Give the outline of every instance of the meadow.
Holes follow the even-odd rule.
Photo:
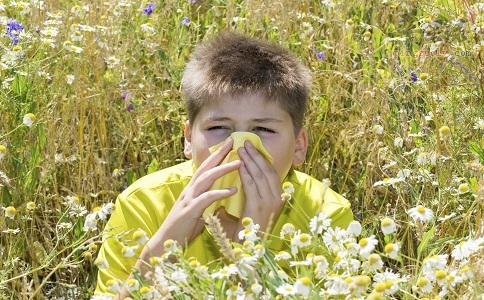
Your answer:
[[[252,233],[257,227],[246,219],[246,242],[238,247],[227,245],[215,219],[210,225],[224,247],[235,247],[219,269],[210,270],[193,260],[173,262],[153,261],[156,278],[151,284],[129,283],[134,299],[174,298],[178,299],[207,298],[254,299],[290,298],[373,299],[481,299],[483,290],[483,255],[484,143],[483,56],[484,4],[471,1],[424,0],[343,1],[185,0],[146,1],[132,0],[35,0],[25,1],[5,0],[0,3],[1,38],[0,77],[0,299],[90,299],[94,290],[97,269],[104,266],[96,258],[107,216],[116,196],[135,180],[147,174],[186,160],[183,154],[183,123],[186,118],[179,81],[192,49],[199,42],[225,28],[275,42],[290,49],[311,70],[314,82],[306,119],[310,142],[306,162],[298,169],[328,184],[351,202],[356,221],[350,227],[335,231],[327,227],[324,215],[316,216],[308,233],[294,232],[290,225],[284,228],[289,247],[286,253],[269,253]],[[286,273],[280,265],[286,262],[294,272]],[[177,245],[170,245],[173,256],[181,253]],[[318,249],[328,252],[330,258],[317,254]],[[334,244],[334,236],[343,242]],[[113,291],[120,283],[112,282]]]

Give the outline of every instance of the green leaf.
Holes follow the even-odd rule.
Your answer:
[[[153,173],[154,172],[158,170],[159,168],[159,164],[157,160],[156,159],[156,158],[152,160],[148,167],[147,174]]]
[[[128,184],[130,184],[134,182],[135,180],[136,182],[137,176],[136,174],[133,170],[129,170],[126,172]]]
[[[470,151],[475,153],[478,156],[481,163],[484,163],[484,148],[479,145],[478,143],[472,142],[469,145],[469,149]]]
[[[435,233],[436,228],[435,225],[433,227],[425,233],[423,235],[420,243],[417,249],[417,255],[419,261],[423,251],[427,248],[429,241],[431,240]]]

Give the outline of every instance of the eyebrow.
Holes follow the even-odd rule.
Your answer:
[[[279,119],[273,118],[256,118],[250,120],[252,121],[260,123],[267,123],[271,122],[282,123],[283,121]],[[206,120],[209,121],[231,121],[231,119],[227,117],[210,117]]]

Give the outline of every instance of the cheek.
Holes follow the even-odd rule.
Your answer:
[[[193,160],[197,167],[198,166],[206,159],[207,159],[210,154],[209,148],[213,145],[217,144],[223,141],[226,138],[219,138],[216,136],[209,135],[211,136],[206,135],[201,137],[195,141],[196,145],[199,145],[193,149]]]

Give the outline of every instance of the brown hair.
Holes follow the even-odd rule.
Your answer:
[[[205,103],[217,99],[223,95],[236,96],[259,93],[266,99],[276,101],[291,117],[296,134],[302,126],[304,116],[311,87],[311,72],[285,48],[267,41],[245,36],[239,33],[228,31],[223,31],[215,37],[196,46],[185,68],[181,82],[181,87],[190,124],[194,122],[195,118]]]

